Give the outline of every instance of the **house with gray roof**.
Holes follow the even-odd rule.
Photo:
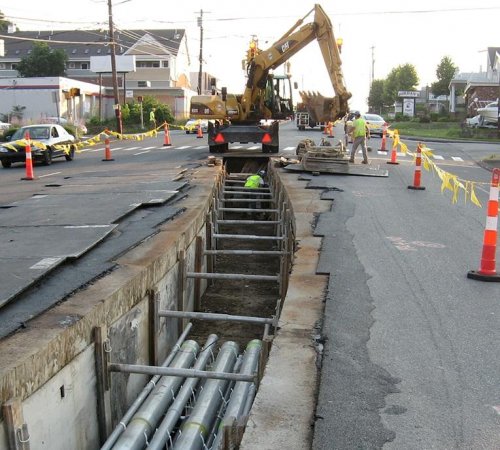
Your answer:
[[[185,30],[181,29],[149,29],[147,30],[116,30],[114,34],[116,45],[115,49],[117,57],[124,56],[133,56],[135,66],[132,71],[118,73],[120,102],[124,103],[125,97],[136,99],[140,96],[149,95],[156,97],[160,102],[168,104],[177,118],[188,117],[190,98],[196,92],[191,88],[189,67],[190,61]],[[18,31],[0,35],[0,39],[4,41],[4,51],[0,58],[0,78],[12,79],[18,76],[16,65],[31,53],[34,42],[45,42],[53,49],[61,49],[68,55],[66,77],[103,87],[108,95],[112,93],[112,73],[97,73],[92,71],[91,58],[101,56],[111,56],[111,49],[107,30]]]

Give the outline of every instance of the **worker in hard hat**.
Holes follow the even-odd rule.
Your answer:
[[[356,111],[355,115],[355,119],[353,122],[350,130],[353,134],[353,138],[354,138],[350,154],[349,162],[354,163],[356,151],[359,145],[361,146],[363,157],[362,164],[368,164],[367,149],[366,143],[367,133],[369,137],[369,130],[367,126],[366,121],[362,118],[360,113]]]
[[[244,187],[254,189],[260,188],[265,186],[264,178],[266,174],[265,170],[258,170],[257,174],[251,175],[247,178]],[[250,202],[248,206],[249,208],[258,209],[262,209],[262,202],[260,201],[262,196],[258,195],[255,202]]]
[[[249,188],[257,188],[261,187],[265,185],[264,178],[266,174],[265,170],[260,170],[257,174],[251,175],[247,178],[244,187]]]

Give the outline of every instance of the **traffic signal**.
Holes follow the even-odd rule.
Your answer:
[[[340,54],[342,50],[343,39],[341,38],[337,38],[336,42],[339,52]]]
[[[248,54],[249,59],[254,59],[257,53],[257,44],[255,40],[253,40],[250,42]]]

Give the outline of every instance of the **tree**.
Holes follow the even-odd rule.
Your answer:
[[[410,64],[403,64],[391,70],[384,83],[384,104],[393,104],[396,100],[398,96],[398,91],[405,90],[415,90],[419,80],[415,67]]]
[[[30,55],[22,59],[17,66],[17,71],[21,77],[34,77],[57,76],[65,76],[66,65],[68,57],[63,50],[51,50],[46,42],[35,42]]]
[[[449,85],[454,76],[458,70],[458,68],[453,62],[450,57],[446,56],[441,59],[440,65],[439,63],[436,70],[436,74],[438,81],[432,83],[431,87],[431,91],[433,95],[437,96],[450,94]]]
[[[8,26],[13,24],[9,21],[5,19],[5,15],[0,11],[0,32],[2,32],[3,33],[8,31]]]
[[[373,80],[372,84],[370,88],[370,91],[368,99],[368,104],[370,111],[376,111],[381,114],[384,106],[384,80],[381,79],[377,80]]]

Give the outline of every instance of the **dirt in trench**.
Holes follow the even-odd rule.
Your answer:
[[[207,289],[201,300],[201,311],[215,313],[269,318],[276,314],[276,307],[279,296],[279,289],[278,282],[272,281],[216,280]],[[264,332],[264,325],[258,325],[230,322],[193,320],[193,327],[190,336],[202,344],[210,333],[218,334],[220,343],[230,340],[238,342],[241,352],[252,339],[262,339]],[[280,268],[280,258],[276,256],[260,255],[216,255],[214,272],[219,273],[259,274],[264,275],[278,275]],[[229,239],[225,240],[217,239],[219,249],[279,250],[278,241],[242,240]],[[227,234],[266,235],[274,235],[274,227],[270,225],[262,225],[221,225],[219,233]],[[226,214],[225,219],[252,219],[256,216],[230,215]],[[271,327],[270,334],[274,333]]]

